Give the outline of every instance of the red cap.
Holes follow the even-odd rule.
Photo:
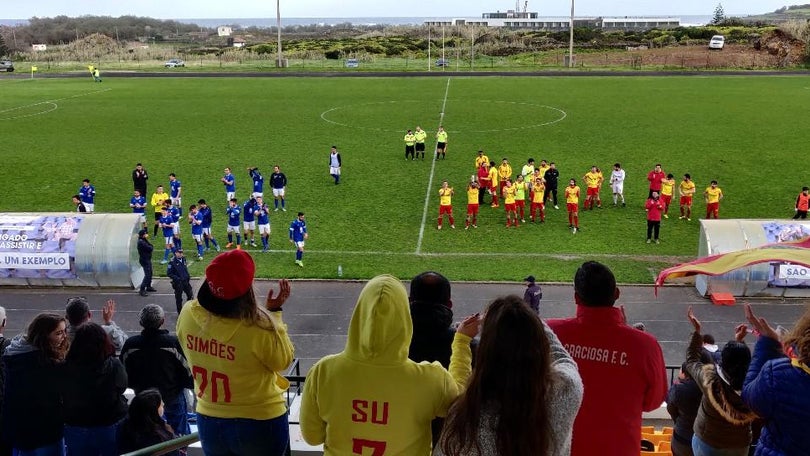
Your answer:
[[[216,256],[208,266],[205,272],[206,280],[210,293],[216,298],[223,300],[229,300],[237,298],[248,292],[252,285],[255,271],[255,264],[251,256],[243,250],[232,250]]]

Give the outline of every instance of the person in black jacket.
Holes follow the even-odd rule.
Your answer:
[[[133,189],[138,190],[142,196],[146,197],[148,174],[147,172],[141,163],[137,163],[135,168],[132,172]]]
[[[555,209],[559,209],[558,202],[558,183],[559,173],[554,162],[549,163],[549,169],[545,171],[544,178],[546,182],[546,187],[544,199],[547,203],[551,197]]]
[[[127,418],[121,425],[118,432],[118,450],[120,454],[137,451],[143,448],[167,441],[176,437],[174,432],[161,416],[163,405],[161,395],[157,389],[147,389],[135,395],[130,404]],[[166,454],[170,456],[181,456],[178,450]]]
[[[142,228],[139,232],[139,237],[137,246],[139,257],[139,263],[142,267],[144,272],[144,277],[139,288],[139,294],[142,296],[148,296],[147,291],[152,292],[158,291],[151,286],[153,273],[151,257],[152,259],[153,246],[148,240],[148,230]]]
[[[128,375],[129,386],[138,394],[151,388],[157,388],[164,401],[165,419],[177,435],[185,435],[191,433],[186,416],[187,406],[184,389],[193,389],[193,381],[189,366],[176,336],[169,334],[168,330],[162,328],[165,321],[165,314],[163,308],[155,304],[148,304],[141,310],[139,318],[143,330],[140,334],[128,338],[121,352],[121,357]]]
[[[413,326],[413,333],[409,350],[409,359],[418,362],[426,361],[431,362],[438,361],[444,368],[449,368],[451,353],[451,347],[455,334],[455,330],[453,326],[453,318],[451,294],[451,285],[448,279],[440,273],[432,271],[428,271],[419,274],[411,280],[409,299],[411,315]],[[432,421],[432,432],[434,447],[439,438],[444,421],[441,417]],[[474,359],[475,353],[475,340],[472,345]]]
[[[0,366],[0,456],[12,456],[12,449],[6,438],[4,437],[2,429],[2,409],[4,385],[4,370]],[[0,357],[5,352],[6,348],[11,344],[11,339],[7,338],[3,335],[7,321],[5,308],[0,307]]]
[[[115,349],[106,331],[99,324],[87,322],[78,327],[65,361],[61,392],[64,410],[64,437],[68,454],[74,455],[113,456],[117,455],[117,429],[119,422],[125,418],[127,411],[127,401],[123,394],[127,387],[127,375],[123,365],[115,355]]]
[[[167,275],[171,280],[174,291],[178,316],[182,308],[184,302],[182,298],[185,292],[188,301],[193,299],[193,291],[190,282],[190,275],[188,271],[185,257],[182,249],[177,249],[173,258],[169,263],[167,269]]]
[[[674,422],[673,438],[671,443],[673,456],[692,456],[693,452],[691,444],[693,433],[693,427],[702,398],[702,393],[695,381],[686,370],[684,362],[681,368],[681,372],[677,380],[671,386],[666,400],[667,410]]]

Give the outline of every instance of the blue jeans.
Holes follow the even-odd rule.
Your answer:
[[[119,423],[107,426],[91,427],[81,427],[65,425],[64,432],[65,445],[67,449],[67,456],[117,456],[117,430]]]
[[[710,446],[703,442],[695,433],[692,440],[692,447],[694,456],[747,456],[749,452],[749,447],[747,446],[739,448],[717,449]]]
[[[12,453],[15,456],[65,456],[64,441],[60,439],[61,440],[57,443],[41,447],[31,450],[20,450],[14,449]]]
[[[187,403],[183,389],[176,398],[164,398],[164,416],[167,422],[172,428],[177,435],[187,435],[191,433],[189,424],[187,418]]]
[[[285,456],[289,443],[289,426],[287,414],[268,420],[256,420],[240,418],[216,418],[197,413],[197,424],[203,451],[206,456]]]

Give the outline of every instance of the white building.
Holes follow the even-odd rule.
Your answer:
[[[222,37],[225,36],[231,36],[233,32],[233,31],[232,27],[228,26],[219,26],[217,29],[218,36]]]
[[[47,45],[45,44],[32,44],[32,50],[35,51],[46,51],[47,49]]]
[[[461,26],[468,25],[488,27],[501,27],[513,29],[523,29],[553,31],[569,30],[570,17],[561,16],[557,17],[541,17],[535,12],[517,12],[510,10],[506,12],[483,13],[480,18],[454,18],[450,20],[431,20],[425,21],[425,25],[434,26]],[[676,17],[574,17],[574,28],[585,28],[600,29],[604,31],[627,30],[642,30],[672,28],[680,26],[680,18]]]

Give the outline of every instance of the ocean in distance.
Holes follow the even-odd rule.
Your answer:
[[[394,25],[420,25],[429,20],[450,20],[454,18],[446,17],[356,17],[338,18],[334,17],[308,18],[282,17],[282,26],[307,25],[315,24],[324,25],[333,25],[347,23],[358,25],[375,25],[379,24]],[[222,25],[245,27],[273,27],[276,23],[276,18],[224,18],[204,19],[185,18],[176,20],[183,23],[191,23],[208,28],[215,28]],[[681,24],[687,26],[708,24],[713,17],[709,15],[671,15],[680,18]],[[6,26],[27,25],[28,19],[0,19],[0,25]],[[561,17],[562,21],[567,18]]]

